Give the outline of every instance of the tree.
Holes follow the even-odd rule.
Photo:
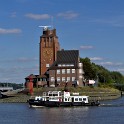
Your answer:
[[[120,84],[124,83],[124,77],[121,73],[116,71],[112,71],[111,73],[111,77],[112,77],[114,83],[119,83]]]
[[[92,65],[89,58],[86,58],[82,59],[81,57],[80,62],[84,63],[83,64],[84,76],[85,79],[89,80],[90,79],[94,79],[96,76],[95,72],[92,67]]]
[[[91,63],[90,59],[87,57],[85,58],[80,58],[80,62],[81,62],[83,63],[84,77],[86,80],[92,79],[94,80],[99,79],[97,80],[101,83],[104,83],[109,85],[110,84],[118,83],[119,84],[124,84],[124,77],[121,73],[116,71],[112,71],[112,72],[102,66],[98,65],[94,64],[96,63]]]

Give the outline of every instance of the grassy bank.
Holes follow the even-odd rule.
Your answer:
[[[105,88],[91,87],[93,88],[89,87],[79,87],[75,88],[68,88],[67,90],[71,92],[71,93],[74,92],[79,92],[81,96],[82,95],[86,95],[89,96],[89,100],[103,100],[116,99],[120,97],[121,95],[120,91],[116,90],[118,89],[109,88]],[[11,96],[7,98],[1,99],[0,98],[0,103],[26,103],[28,99],[29,99],[31,95],[30,94],[22,93],[18,93],[16,94]],[[33,96],[40,95],[38,96],[42,95],[42,92],[56,90],[64,90],[64,88],[37,88],[39,89],[35,88],[34,91],[33,95],[35,95]]]
[[[73,92],[79,92],[80,95],[84,95],[89,96],[89,99],[92,100],[103,100],[116,99],[120,97],[121,97],[121,92],[119,90],[112,88],[108,87],[108,88],[92,87],[79,87],[75,88],[71,87],[72,88],[67,88],[68,91]],[[64,88],[41,88],[37,89],[34,89],[34,95],[40,95],[43,94],[41,93],[45,91],[58,90],[64,90]]]

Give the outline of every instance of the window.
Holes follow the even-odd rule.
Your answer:
[[[62,77],[62,81],[65,81],[65,77]]]
[[[79,75],[79,78],[83,78],[82,74],[80,77]]]
[[[44,38],[44,47],[46,47],[46,38]]]
[[[57,74],[60,74],[60,69],[58,69],[57,72]]]
[[[82,101],[82,98],[79,98],[79,101]]]
[[[54,77],[51,77],[51,82],[54,82],[55,81]]]
[[[74,64],[70,64],[70,66],[74,66]]]
[[[86,101],[86,98],[83,98],[83,101]]]
[[[79,69],[79,73],[82,73],[82,69]]]
[[[75,69],[72,69],[72,73],[75,73]]]
[[[75,79],[75,77],[72,77],[72,81],[76,80]]]
[[[82,63],[79,63],[79,67],[82,67]]]
[[[75,101],[78,101],[78,98],[75,98]]]
[[[70,73],[70,69],[67,69],[67,74],[69,74]]]
[[[65,69],[62,69],[62,74],[65,74]]]
[[[57,77],[57,82],[60,82],[60,77]]]
[[[70,77],[67,77],[67,82],[69,82],[70,81]]]
[[[52,37],[50,37],[50,41],[52,42]]]
[[[59,67],[61,67],[61,64],[58,64]]]
[[[46,67],[50,67],[50,65],[48,64],[46,64]]]

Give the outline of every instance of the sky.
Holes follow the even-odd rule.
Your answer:
[[[88,57],[93,62],[97,64],[102,66],[111,71],[117,71],[124,74],[124,20],[124,0],[1,0],[0,7],[0,82],[5,82],[24,83],[27,76],[31,74],[39,74],[39,46],[40,38],[43,29],[37,26],[44,25],[49,25],[56,30],[61,49],[70,50],[74,49],[79,50],[80,57],[83,58]]]

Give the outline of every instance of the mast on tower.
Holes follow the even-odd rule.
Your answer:
[[[44,26],[40,26],[38,27],[43,28],[43,32],[44,31],[48,30],[51,26],[48,26],[46,25]]]

